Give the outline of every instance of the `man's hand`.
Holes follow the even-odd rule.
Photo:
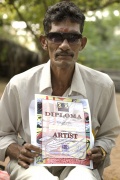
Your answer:
[[[22,146],[19,146],[18,144],[12,143],[14,144],[10,144],[7,149],[6,153],[7,154],[5,155],[10,157],[10,159],[15,159],[17,160],[19,165],[22,166],[22,167],[27,169],[32,162],[34,161],[34,157],[36,157],[40,154],[41,150],[40,148],[31,144],[27,143]]]
[[[93,160],[93,165],[94,169],[98,168],[101,163],[103,160],[103,155],[102,151],[100,147],[95,147],[93,148],[87,152],[87,155],[89,160]]]
[[[22,149],[20,151],[18,158],[18,164],[25,168],[28,168],[31,163],[33,163],[35,157],[36,157],[40,154],[41,150],[40,148],[28,143],[26,143],[26,145],[25,143],[23,147],[22,145]]]

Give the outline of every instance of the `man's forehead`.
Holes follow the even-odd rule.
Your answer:
[[[51,25],[51,31],[50,29],[51,33],[53,31],[59,31],[66,32],[71,31],[75,32],[73,31],[80,32],[80,24],[76,22],[73,22],[67,19],[68,20],[64,20],[60,22],[52,22]]]

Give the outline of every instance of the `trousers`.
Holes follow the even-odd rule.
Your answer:
[[[97,170],[91,170],[83,166],[50,166],[52,167],[44,166],[31,166],[27,169],[22,168],[20,165],[18,165],[17,161],[13,160],[11,160],[6,169],[10,175],[10,180],[101,180],[100,176]]]

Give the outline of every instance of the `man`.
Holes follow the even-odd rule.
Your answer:
[[[8,170],[12,180],[19,180],[38,179],[43,180],[47,179],[51,180],[59,178],[61,180],[80,179],[98,180],[102,178],[103,169],[109,165],[109,157],[111,150],[115,143],[115,139],[120,131],[120,124],[116,107],[114,85],[111,79],[106,75],[76,63],[79,52],[86,46],[87,38],[82,36],[85,17],[74,3],[70,2],[64,2],[64,1],[51,6],[47,11],[43,22],[45,34],[40,36],[40,41],[44,50],[49,51],[50,60],[45,64],[33,68],[12,78],[6,87],[0,102],[0,160],[4,161],[6,156],[10,157],[9,169]],[[95,143],[93,148],[87,154],[89,159],[93,160],[94,166],[93,171],[81,166],[75,167],[71,166],[53,167],[30,166],[34,159],[41,151],[38,147],[31,145],[29,122],[29,107],[31,102],[34,98],[34,95],[39,93],[47,95],[62,96],[66,97],[69,96],[76,96],[80,98],[87,98],[90,106],[92,123],[92,127],[95,138]],[[23,138],[24,142],[20,144],[17,138],[18,134]]]

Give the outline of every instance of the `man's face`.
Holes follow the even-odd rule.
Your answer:
[[[68,19],[58,23],[52,23],[51,25],[51,29],[49,33],[62,33],[66,36],[64,38],[64,35],[62,40],[61,41],[59,36],[57,36],[58,34],[54,35],[53,34],[47,37],[46,38],[45,42],[47,46],[47,50],[49,51],[49,54],[51,62],[51,66],[63,68],[66,68],[72,66],[72,68],[77,60],[79,51],[81,51],[84,47],[86,43],[85,39],[83,38],[81,38],[77,39],[76,36],[81,34],[80,29],[80,25],[77,23],[72,22]],[[71,40],[72,34],[73,36],[73,43]],[[51,36],[53,36],[51,41]],[[76,37],[76,42],[75,40]],[[57,37],[56,39],[56,35]],[[68,37],[68,41],[67,39]],[[70,38],[70,42],[69,40]],[[59,41],[60,39],[60,43]],[[55,39],[54,37],[55,36]]]

